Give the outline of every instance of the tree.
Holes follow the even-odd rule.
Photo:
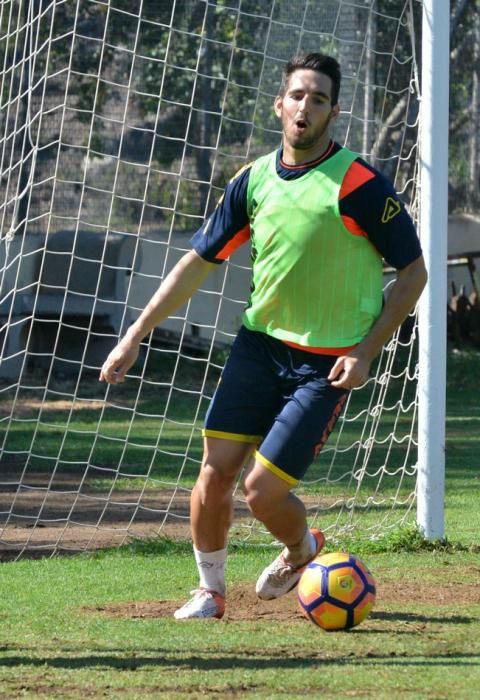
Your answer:
[[[479,4],[478,0],[458,0],[453,4],[450,33],[451,38],[450,91],[450,142],[449,146],[450,164],[449,180],[450,188],[450,210],[462,210],[471,211],[478,210],[480,203],[478,194],[479,182],[479,150],[478,133],[480,122],[479,77],[480,65]]]

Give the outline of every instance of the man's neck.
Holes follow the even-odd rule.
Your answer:
[[[328,156],[334,146],[334,143],[330,138],[323,147],[309,150],[307,156],[307,151],[295,151],[296,154],[301,153],[301,157],[298,158],[292,157],[292,153],[291,149],[286,148],[284,143],[282,146],[282,150],[280,155],[281,161],[285,166],[298,167],[303,165],[307,166],[313,163],[317,163]]]

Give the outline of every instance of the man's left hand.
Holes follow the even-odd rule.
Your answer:
[[[328,376],[332,386],[336,388],[351,390],[364,384],[368,378],[371,362],[361,356],[357,356],[353,350],[350,354],[338,357]]]

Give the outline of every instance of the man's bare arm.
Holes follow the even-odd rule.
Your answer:
[[[126,374],[138,357],[140,344],[143,339],[152,329],[163,321],[174,311],[182,306],[197,290],[205,279],[216,265],[201,258],[196,252],[192,250],[185,254],[165,278],[142,312],[138,319],[130,327],[123,338],[109,354],[102,367],[99,380],[114,384],[123,382]]]
[[[329,375],[332,386],[351,389],[360,386],[367,380],[371,363],[378,354],[383,346],[394,333],[415,306],[422,292],[427,280],[427,274],[423,258],[422,256],[397,273],[397,278],[391,290],[380,316],[364,340],[353,350],[349,354],[338,358]]]

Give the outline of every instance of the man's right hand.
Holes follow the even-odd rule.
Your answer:
[[[194,250],[189,250],[177,263],[164,279],[155,293],[151,298],[137,320],[128,330],[126,335],[110,353],[102,366],[99,379],[112,384],[122,383],[125,379],[125,375],[138,358],[140,342],[160,323],[186,302],[199,287],[216,265],[201,258]]]
[[[137,359],[139,354],[139,345],[124,338],[118,344],[110,353],[102,366],[99,377],[99,381],[104,381],[110,384],[118,384],[124,382],[126,373],[130,369]]]

